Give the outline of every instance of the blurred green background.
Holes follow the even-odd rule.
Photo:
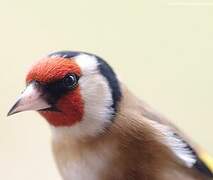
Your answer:
[[[50,145],[50,133],[47,123],[34,112],[20,113],[7,119],[6,114],[16,97],[23,90],[25,74],[29,66],[37,59],[51,51],[58,50],[80,50],[95,53],[106,59],[115,69],[121,78],[135,93],[172,120],[200,145],[213,155],[213,135],[212,131],[213,123],[213,41],[213,2],[209,0],[196,1],[188,0],[119,0],[115,1],[111,0],[104,1],[100,0],[38,0],[34,1],[24,0],[0,0],[0,63],[1,90],[0,113],[0,178],[6,180],[18,179],[27,180],[49,179],[54,180],[60,179],[52,157]]]

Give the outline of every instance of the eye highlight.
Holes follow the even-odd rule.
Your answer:
[[[72,89],[76,87],[78,83],[78,78],[76,74],[69,74],[65,76],[63,80],[63,83],[64,87],[69,88],[67,89]]]

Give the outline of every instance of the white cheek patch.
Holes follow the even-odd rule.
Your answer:
[[[99,71],[98,70],[98,63],[96,58],[92,56],[87,55],[83,54],[85,55],[80,55],[76,57],[76,62],[81,68],[83,75],[79,82],[82,98],[84,101],[84,116],[82,120],[79,124],[80,125],[87,129],[89,135],[94,135],[102,131],[108,122],[109,124],[113,111],[111,108],[112,102],[112,97],[111,90],[105,77],[101,75]]]
[[[61,131],[61,133],[68,132],[72,137],[81,138],[87,136],[94,136],[104,131],[105,127],[109,124],[112,117],[113,111],[111,107],[113,103],[111,90],[106,79],[99,71],[98,67],[98,63],[96,57],[84,54],[80,54],[79,56],[75,57],[75,62],[81,67],[82,75],[79,80],[79,83],[81,95],[84,102],[84,113],[83,117],[81,121],[75,124],[70,127],[56,127],[57,131]]]

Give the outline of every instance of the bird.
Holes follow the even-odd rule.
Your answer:
[[[31,110],[36,111],[48,122],[52,136],[51,141],[54,156],[59,172],[64,180],[170,180],[208,180],[213,179],[213,165],[211,157],[178,128],[167,118],[156,111],[150,106],[131,92],[126,85],[122,82],[113,69],[104,59],[94,54],[80,51],[68,51],[66,50],[53,52],[42,58],[32,65],[26,76],[26,87],[8,113],[8,116],[17,113]]]

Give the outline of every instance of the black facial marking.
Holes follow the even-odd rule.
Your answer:
[[[97,59],[99,64],[98,66],[101,74],[106,78],[108,83],[111,90],[113,102],[112,106],[111,106],[115,112],[117,111],[117,107],[118,103],[120,100],[122,95],[121,92],[120,86],[116,75],[112,69],[104,60],[99,57],[95,56]]]
[[[111,106],[114,111],[114,114],[117,110],[117,107],[118,103],[120,100],[122,95],[121,92],[120,86],[116,75],[111,67],[101,58],[93,54],[88,53],[79,51],[57,51],[59,52],[55,52],[48,55],[49,57],[54,56],[56,56],[66,58],[72,58],[81,54],[85,54],[96,57],[96,58],[98,62],[98,67],[100,71],[101,74],[107,79],[109,86],[111,90],[113,102],[112,106]],[[55,86],[59,86],[58,88],[53,88],[53,93],[57,94],[58,90],[55,89],[60,89],[60,87],[61,86],[56,84]],[[57,95],[57,96],[61,97],[58,95]]]
[[[78,84],[78,81],[79,77],[75,74],[67,74],[64,78],[59,80],[55,81],[45,84],[41,84],[43,90],[47,96],[46,98],[48,102],[49,103],[54,106],[54,105],[57,101],[59,99],[63,96],[65,95],[76,88]]]

